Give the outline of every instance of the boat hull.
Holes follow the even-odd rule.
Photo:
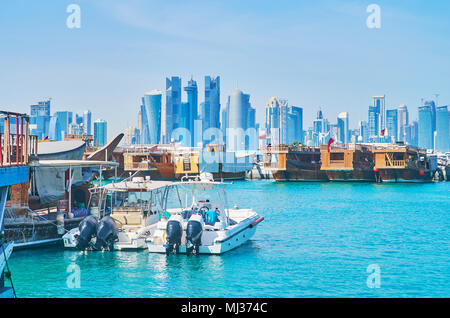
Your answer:
[[[356,170],[327,170],[326,173],[330,181],[339,182],[375,182],[376,180],[374,171],[364,170],[354,169]]]
[[[379,174],[381,182],[392,183],[425,183],[432,182],[433,177],[429,171],[424,173],[423,175],[420,175],[420,171],[415,169],[379,169]]]
[[[256,230],[256,227],[251,227],[249,226],[240,232],[212,245],[206,246],[199,246],[199,254],[219,255],[235,249],[239,247],[248,241],[254,234]],[[166,247],[163,245],[158,245],[148,242],[148,249],[150,253],[157,253],[166,254]],[[186,254],[186,245],[180,245],[178,254]]]

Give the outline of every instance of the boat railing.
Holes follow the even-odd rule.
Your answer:
[[[142,162],[128,162],[124,163],[124,166],[125,170],[149,170],[151,167],[150,163],[148,161],[144,161]]]
[[[11,133],[9,117],[5,117],[4,123],[5,123],[3,131],[0,134],[0,167],[23,166],[28,164],[30,155],[37,155],[37,144],[38,140],[36,136],[28,134],[28,121],[25,125],[23,122],[23,117],[17,116],[15,134]]]
[[[261,150],[265,153],[288,153],[289,151],[289,146],[285,145],[265,145],[267,146],[263,146]]]

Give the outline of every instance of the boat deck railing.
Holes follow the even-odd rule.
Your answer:
[[[37,136],[29,135],[29,117],[25,114],[14,113],[12,112],[0,111],[0,116],[4,122],[3,129],[0,133],[0,167],[23,166],[28,164],[30,155],[37,155]]]

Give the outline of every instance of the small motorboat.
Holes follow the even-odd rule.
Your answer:
[[[251,209],[227,208],[226,184],[222,182],[214,182],[211,173],[204,173],[199,176],[182,178],[181,182],[175,182],[167,189],[163,206],[167,207],[171,203],[180,207],[166,208],[160,220],[157,224],[153,235],[147,239],[148,248],[150,253],[183,254],[221,254],[236,248],[248,241],[254,234],[257,226],[264,218]],[[170,197],[169,193],[176,193],[176,196]],[[181,201],[184,196],[185,202]]]
[[[146,239],[155,233],[162,210],[161,204],[165,192],[172,182],[150,180],[150,178],[134,177],[117,183],[112,183],[102,186],[96,186],[90,189],[91,195],[89,206],[90,215],[81,222],[78,228],[73,229],[63,236],[64,246],[68,248],[76,248],[80,250],[110,250],[143,249],[147,248]]]

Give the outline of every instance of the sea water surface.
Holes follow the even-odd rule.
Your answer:
[[[416,184],[313,183],[278,183],[270,181],[235,182],[227,188],[230,205],[252,208],[266,218],[258,227],[255,236],[243,246],[220,256],[151,255],[145,250],[138,252],[91,252],[86,254],[56,248],[14,252],[10,260],[13,281],[18,297],[450,297],[450,183]],[[75,288],[73,272],[79,268],[79,288]],[[373,268],[379,269],[379,285],[373,275]]]

